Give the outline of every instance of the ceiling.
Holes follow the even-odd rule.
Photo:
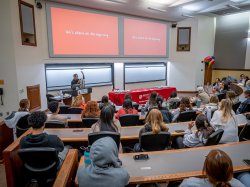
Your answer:
[[[213,16],[246,11],[250,11],[250,0],[44,0],[46,1],[50,1],[80,6],[90,8],[109,11],[131,15],[163,20],[166,21],[175,22],[197,15],[206,15]]]

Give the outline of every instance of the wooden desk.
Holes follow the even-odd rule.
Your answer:
[[[0,163],[4,162],[3,161],[3,153],[4,149],[10,145],[13,141],[13,129],[7,127],[2,118],[0,120]]]
[[[130,176],[129,184],[133,184],[150,183],[182,180],[189,177],[204,177],[202,173],[203,166],[206,156],[210,150],[215,149],[219,149],[225,151],[229,155],[233,162],[233,169],[235,173],[237,172],[248,171],[250,170],[250,166],[247,165],[241,160],[250,158],[250,141],[242,142],[227,144],[223,144],[214,146],[210,146],[177,150],[170,150],[154,152],[143,152],[149,155],[149,160],[145,161],[134,161],[133,156],[139,153],[130,153],[120,154],[119,157],[123,163],[123,167],[127,170]],[[79,166],[84,164],[82,158]]]

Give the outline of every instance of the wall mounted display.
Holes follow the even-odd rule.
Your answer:
[[[190,51],[191,35],[191,27],[178,27],[177,34],[177,51]]]

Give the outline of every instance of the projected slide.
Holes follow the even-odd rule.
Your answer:
[[[119,55],[118,42],[118,17],[101,14],[92,13],[74,10],[70,10],[61,8],[51,7],[51,15],[52,45],[53,55],[57,56],[80,56],[91,55],[89,56],[98,55]]]
[[[166,24],[156,23],[158,22],[144,21],[134,19],[124,18],[124,55],[127,56],[136,56],[140,55],[145,56],[166,56],[166,46],[167,40],[166,35]]]

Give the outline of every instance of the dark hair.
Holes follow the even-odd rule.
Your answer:
[[[177,92],[172,92],[170,96],[170,98],[174,98],[177,97]]]
[[[123,108],[127,110],[132,109],[133,109],[132,102],[130,99],[126,99],[125,101],[124,99]]]
[[[234,91],[227,91],[226,96],[226,98],[230,99],[231,101],[236,98],[237,95],[236,94]]]
[[[216,81],[217,79],[220,83],[220,78],[216,78]]]
[[[129,94],[125,94],[124,99],[124,100],[129,99],[132,101],[132,96]]]
[[[118,129],[114,123],[113,119],[114,117],[114,110],[112,106],[106,106],[102,108],[99,121],[100,129],[100,131],[106,131],[117,132],[118,130]]]
[[[244,87],[246,87],[246,84],[249,79],[249,77],[247,76],[245,76],[245,82]]]
[[[75,77],[79,75],[75,73],[74,75],[73,73],[73,77]]]
[[[211,150],[207,156],[203,167],[203,174],[206,174],[211,184],[215,187],[231,187],[230,183],[229,182],[233,177],[233,168],[232,161],[230,158],[224,151],[220,150]]]
[[[156,93],[158,92],[153,92],[150,94],[149,103],[151,105],[155,105],[156,103],[156,98],[158,94]]]
[[[250,96],[250,90],[245,90],[244,93],[245,94],[249,96]]]
[[[213,127],[211,127],[210,123],[209,123],[207,118],[206,115],[202,114],[199,114],[196,118],[195,120],[195,124],[198,131],[196,133],[197,138],[198,136],[198,132],[202,132],[204,138],[207,139],[214,131]]]
[[[224,82],[224,86],[223,90],[224,90],[228,91],[229,89],[229,85],[228,84]]]
[[[108,103],[109,101],[109,99],[107,95],[103,95],[105,96],[102,96],[101,103]]]
[[[28,122],[30,126],[31,124],[32,128],[37,129],[38,129],[44,126],[45,123],[47,119],[47,116],[45,112],[41,111],[34,111],[36,112],[32,112],[28,118]]]
[[[59,103],[56,101],[51,101],[50,103],[49,101],[48,108],[52,113],[53,113],[57,112],[58,106],[59,108]]]
[[[160,111],[162,109],[163,97],[159,95],[156,97],[156,101],[159,109]]]
[[[29,109],[29,105],[30,103],[28,99],[22,99],[22,101],[21,99],[19,103],[19,107],[18,111],[28,111]]]
[[[189,108],[191,111],[193,109],[189,99],[188,97],[183,97],[180,102],[180,107],[179,105],[180,111],[181,112],[187,111],[186,110],[186,108]]]

